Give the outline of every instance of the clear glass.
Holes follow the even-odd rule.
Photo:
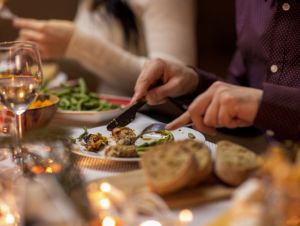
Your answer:
[[[43,75],[40,54],[35,44],[28,42],[6,42],[4,43],[0,43],[0,98],[2,103],[8,108],[16,114],[16,146],[13,152],[13,157],[17,162],[22,163],[24,153],[21,144],[22,135],[21,120],[21,114],[25,112],[31,103],[37,98],[39,89],[41,87]]]

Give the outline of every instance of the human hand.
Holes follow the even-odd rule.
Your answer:
[[[159,59],[151,60],[146,62],[142,71],[140,75],[137,80],[135,88],[135,93],[130,103],[134,103],[140,99],[146,96],[147,104],[154,105],[162,103],[166,97],[176,97],[184,95],[189,93],[195,90],[199,81],[198,80],[198,76],[194,70],[185,66],[172,63]],[[159,81],[163,81],[163,85],[157,87],[151,88]]]
[[[75,29],[75,26],[73,22],[61,20],[46,20],[48,21],[29,19],[24,19],[18,18],[13,21],[14,26],[21,29],[19,33],[19,37],[18,40],[23,41],[30,41],[36,43],[40,51],[42,57],[46,59],[53,58],[58,58],[64,56],[67,48]]]
[[[194,126],[198,130],[208,134],[214,135],[216,132],[216,128],[226,127],[227,128],[233,128],[249,126],[253,124],[255,118],[259,108],[263,93],[263,90],[238,86],[218,81],[211,85],[211,87],[205,92],[196,98],[192,104],[191,104],[186,112],[169,124],[168,124],[166,128],[171,130],[185,125],[192,121]]]

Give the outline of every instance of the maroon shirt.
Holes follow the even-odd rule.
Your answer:
[[[237,48],[229,69],[229,82],[240,85],[263,89],[263,99],[254,123],[255,126],[264,130],[271,130],[275,133],[275,137],[279,139],[292,139],[296,140],[300,138],[300,2],[295,0],[278,1],[274,0],[236,0],[236,19],[237,41]],[[197,93],[202,92],[210,86],[213,82],[217,80],[217,77],[202,70],[198,70],[202,83],[199,85]]]

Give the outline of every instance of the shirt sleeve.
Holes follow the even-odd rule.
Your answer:
[[[284,139],[289,139],[298,140],[300,137],[300,89],[298,88],[287,87],[268,83],[264,83],[263,88],[263,96],[261,104],[257,115],[254,123],[256,127],[260,128],[264,130],[270,130],[274,132],[274,137],[281,140]]]
[[[128,94],[132,94],[136,80],[146,59],[159,57],[168,60],[188,64],[194,64],[196,56],[194,20],[193,5],[195,0],[149,0],[143,6],[140,16],[142,22],[147,50],[147,55],[143,56],[139,56],[124,49],[122,46],[116,45],[108,39],[90,35],[86,32],[82,32],[79,27],[77,28],[70,42],[68,49],[66,53],[66,57],[76,60],[88,69],[97,74],[102,81],[117,89],[122,90]]]

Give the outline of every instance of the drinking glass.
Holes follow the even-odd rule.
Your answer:
[[[0,43],[0,99],[3,104],[13,112],[16,114],[16,147],[14,148],[13,155],[14,160],[21,164],[26,153],[22,148],[21,144],[22,132],[21,114],[25,112],[29,106],[36,98],[42,82],[42,68],[40,54],[35,44],[28,42],[7,42],[3,43]]]

